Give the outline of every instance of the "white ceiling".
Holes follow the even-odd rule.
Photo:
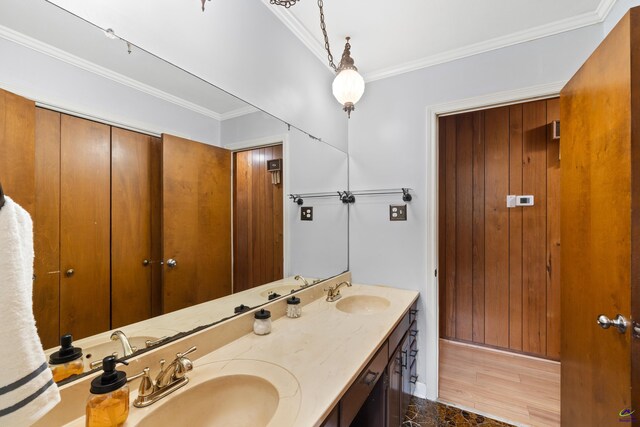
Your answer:
[[[394,1],[350,0],[324,0],[325,19],[335,64],[339,62],[344,45],[344,36],[351,36],[352,54],[356,65],[367,81],[374,80],[448,61],[601,22],[606,17],[616,0],[398,0]],[[317,0],[301,0],[289,9],[269,4],[269,0],[262,0],[286,25],[323,63],[328,64],[320,27]]]

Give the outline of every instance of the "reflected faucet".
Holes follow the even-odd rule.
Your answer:
[[[126,335],[120,330],[115,330],[111,335],[110,339],[113,341],[121,340],[120,341],[123,347],[123,356],[126,357],[132,355],[137,349],[136,347],[132,347]]]
[[[299,286],[302,288],[305,288],[311,285],[310,284],[304,277],[300,275],[297,275],[293,278],[296,280],[301,280],[304,284]]]

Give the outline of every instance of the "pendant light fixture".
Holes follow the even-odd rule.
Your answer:
[[[355,104],[359,101],[363,94],[365,85],[363,77],[358,72],[357,68],[351,55],[350,37],[346,37],[346,44],[339,64],[337,68],[333,61],[333,56],[331,53],[326,27],[323,6],[323,0],[318,0],[318,5],[320,13],[320,24],[323,35],[329,63],[331,67],[337,74],[332,84],[332,91],[334,96],[343,107],[349,118],[351,113],[355,108]]]
[[[347,112],[349,119],[351,113],[355,108],[355,104],[359,101],[363,94],[365,85],[363,77],[358,72],[358,70],[351,55],[350,37],[346,37],[346,42],[340,63],[336,66],[333,60],[333,56],[331,52],[326,27],[323,6],[323,0],[317,0],[320,14],[320,26],[323,33],[325,49],[327,53],[330,67],[336,72],[336,76],[332,84],[332,93],[339,103],[343,105],[343,110]],[[284,7],[288,9],[296,4],[298,0],[270,0],[270,4]],[[202,4],[202,9],[204,12],[206,0],[201,0]]]

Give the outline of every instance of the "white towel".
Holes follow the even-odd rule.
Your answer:
[[[53,408],[60,400],[59,390],[54,382],[37,332],[32,308],[33,266],[34,255],[32,221],[28,213],[7,196],[6,203],[0,210],[0,426],[27,426],[32,424]]]

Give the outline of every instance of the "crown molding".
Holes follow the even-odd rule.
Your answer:
[[[6,27],[0,25],[0,38],[13,42],[71,65],[147,94],[202,115],[218,120],[222,120],[223,115],[214,111],[158,89],[86,60]],[[233,114],[233,111],[225,114]]]
[[[378,80],[448,62],[514,45],[558,34],[603,22],[606,18],[617,0],[601,0],[595,11],[564,19],[507,35],[429,56],[394,66],[368,72],[363,75],[366,82]],[[270,6],[269,0],[262,0],[263,4],[277,16],[281,21],[325,66],[326,61],[324,47],[287,8]]]
[[[249,106],[244,107],[221,114],[221,121],[227,120],[235,118],[249,114],[261,111],[257,108],[249,105]]]

